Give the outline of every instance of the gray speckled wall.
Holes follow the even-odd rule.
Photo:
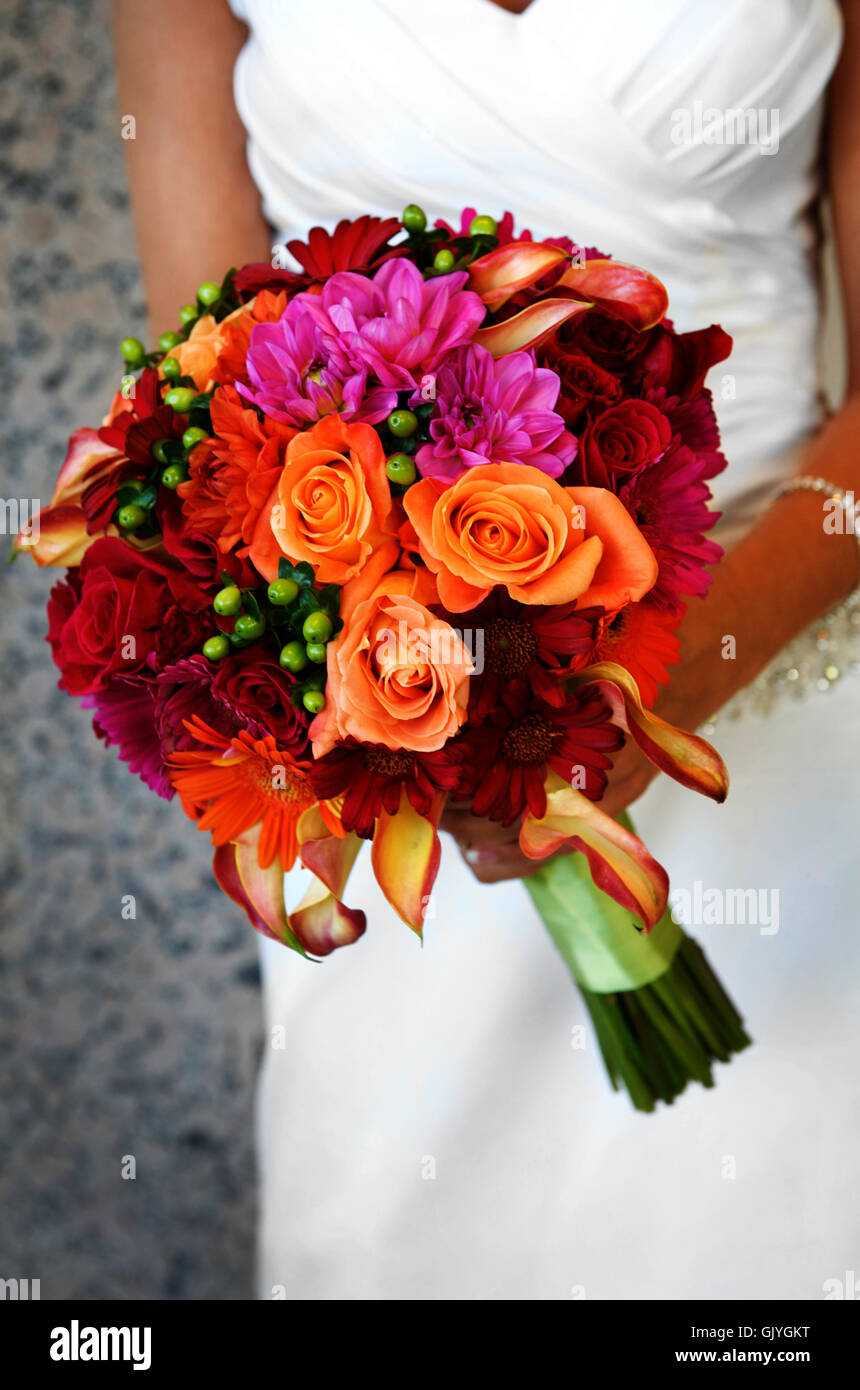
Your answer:
[[[177,806],[159,801],[91,736],[88,714],[59,690],[45,637],[44,605],[52,575],[21,556],[11,569],[2,566],[0,772],[2,779],[0,978],[0,1278],[41,1279],[41,1298],[251,1298],[255,1190],[250,1113],[260,1025],[256,941],[242,914],[221,896],[211,880],[208,838],[195,834]],[[121,366],[116,344],[125,333],[142,329],[142,303],[129,217],[113,85],[109,0],[4,0],[0,22],[0,229],[6,298],[0,371],[0,498],[49,498],[68,434],[80,424],[98,424]],[[136,920],[122,920],[121,897],[136,895]],[[136,1158],[136,1178],[121,1176],[125,1154]]]

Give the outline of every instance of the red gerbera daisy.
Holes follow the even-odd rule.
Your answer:
[[[545,779],[549,768],[594,801],[599,799],[605,788],[611,760],[607,755],[622,746],[623,734],[609,723],[610,709],[603,697],[587,685],[565,700],[561,707],[552,706],[532,694],[527,682],[521,679],[511,686],[486,724],[469,729],[455,741],[462,747],[463,773],[457,791],[457,800],[470,800],[472,813],[510,825],[527,809],[540,819],[546,812]]]
[[[593,649],[598,615],[597,610],[577,612],[575,603],[548,607],[523,605],[516,602],[501,588],[497,588],[483,603],[469,614],[469,622],[483,643],[483,649],[473,642],[472,649],[479,670],[470,682],[469,720],[479,724],[499,705],[502,694],[514,680],[526,679],[531,690],[552,706],[562,706],[565,698],[559,682],[560,675],[570,670],[577,656],[586,657]],[[463,614],[446,616],[453,627],[462,627]]]
[[[234,277],[235,288],[242,298],[247,298],[263,289],[276,291],[285,289],[293,293],[324,282],[337,271],[351,271],[368,274],[390,258],[407,254],[407,245],[393,247],[388,245],[390,238],[403,228],[398,218],[381,219],[367,214],[352,221],[345,219],[339,222],[333,234],[318,226],[310,231],[307,241],[293,240],[286,244],[286,250],[301,264],[304,274],[277,268],[267,263],[251,263],[242,267]]]
[[[395,815],[401,803],[401,791],[405,789],[410,802],[419,815],[428,818],[436,792],[452,792],[459,782],[459,758],[457,748],[451,743],[434,752],[393,751],[381,745],[365,744],[350,741],[339,745],[312,766],[309,774],[316,794],[323,800],[332,800],[341,796],[340,816],[343,827],[367,838],[373,833],[374,823],[383,810]]]
[[[680,643],[676,630],[686,610],[683,604],[676,613],[659,608],[646,600],[628,605],[613,616],[601,618],[591,660],[615,662],[627,669],[636,681],[644,704],[649,708],[653,706],[659,693],[659,686],[667,684],[670,678],[668,668],[680,660]]]

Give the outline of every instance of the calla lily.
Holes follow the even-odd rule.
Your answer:
[[[668,297],[665,287],[656,277],[640,268],[610,259],[593,259],[578,265],[571,265],[558,281],[554,289],[567,288],[582,298],[622,319],[636,329],[645,330],[660,322],[665,315],[668,305]]]
[[[535,345],[566,321],[590,308],[591,304],[568,298],[550,297],[537,301],[508,318],[480,329],[475,333],[473,341],[484,347],[497,357]]]
[[[22,552],[29,553],[37,565],[73,567],[78,566],[90,545],[101,537],[96,534],[90,536],[87,532],[87,517],[77,506],[63,506],[44,508],[33,522],[21,529],[13,542],[11,558]]]
[[[669,885],[668,876],[639,839],[604,812],[595,803],[551,772],[546,781],[547,806],[545,815],[539,819],[527,812],[519,833],[519,846],[530,859],[541,859],[564,848],[581,850],[586,856],[594,883],[623,907],[638,916],[649,931],[665,912]]]
[[[213,871],[220,888],[244,910],[255,929],[263,935],[280,942],[304,955],[306,951],[292,930],[285,911],[283,888],[284,875],[278,860],[274,859],[268,868],[261,869],[258,862],[256,841],[260,832],[257,827],[257,833],[241,843],[229,843],[216,847],[213,858]]]
[[[470,289],[477,293],[490,309],[496,309],[515,293],[533,284],[570,257],[568,252],[556,246],[540,242],[511,242],[474,261],[468,268]]]
[[[83,427],[70,436],[67,454],[57,479],[51,503],[41,510],[35,522],[23,527],[12,544],[12,556],[26,550],[39,566],[78,566],[88,547],[100,536],[87,534],[87,519],[80,505],[80,497],[104,468],[114,466],[123,457],[113,447],[104,443],[95,430]]]
[[[372,864],[377,881],[388,901],[402,919],[420,936],[429,898],[440,865],[441,849],[437,829],[446,798],[442,793],[435,798],[429,818],[425,819],[413,808],[404,789],[398,811],[393,815],[384,811],[377,820],[372,845]]]
[[[612,722],[629,734],[652,763],[684,786],[708,796],[718,802],[724,801],[728,792],[729,776],[723,760],[713,747],[699,736],[680,729],[661,719],[643,705],[635,679],[624,667],[612,662],[594,663],[569,679],[568,688],[575,689],[585,684],[597,686],[612,709]]]
[[[255,929],[307,957],[321,957],[329,954],[339,946],[351,944],[366,930],[366,918],[364,912],[348,909],[316,875],[301,902],[288,916],[285,909],[283,890],[284,875],[277,859],[266,869],[260,869],[257,852],[258,826],[237,842],[224,845],[216,849],[213,861],[215,877],[223,891],[243,908]]]
[[[346,833],[333,817],[323,815],[318,804],[305,811],[297,823],[297,836],[302,864],[312,871],[337,898],[342,897],[349,875],[363,841],[353,832]]]

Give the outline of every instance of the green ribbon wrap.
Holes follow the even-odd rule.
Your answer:
[[[658,979],[671,965],[684,934],[668,909],[647,935],[636,917],[594,886],[585,854],[578,852],[555,857],[522,881],[577,983],[597,994],[637,989]],[[625,815],[617,819],[632,831],[632,825]]]
[[[586,856],[578,851],[551,860],[523,881],[539,913],[579,987],[592,1020],[613,1088],[624,1086],[637,1110],[652,1111],[659,1100],[670,1104],[693,1079],[708,1087],[713,1085],[712,1063],[726,1061],[750,1044],[740,1015],[711,969],[702,950],[673,919],[668,909],[649,934],[643,931],[636,917],[601,891],[592,881]],[[618,818],[632,832],[628,817]]]

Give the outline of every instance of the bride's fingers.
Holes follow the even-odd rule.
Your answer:
[[[456,840],[462,844],[489,846],[497,846],[516,845],[518,838],[519,828],[517,824],[505,828],[497,822],[489,821],[473,815],[469,811],[446,810],[441,820],[441,828],[451,833]]]

